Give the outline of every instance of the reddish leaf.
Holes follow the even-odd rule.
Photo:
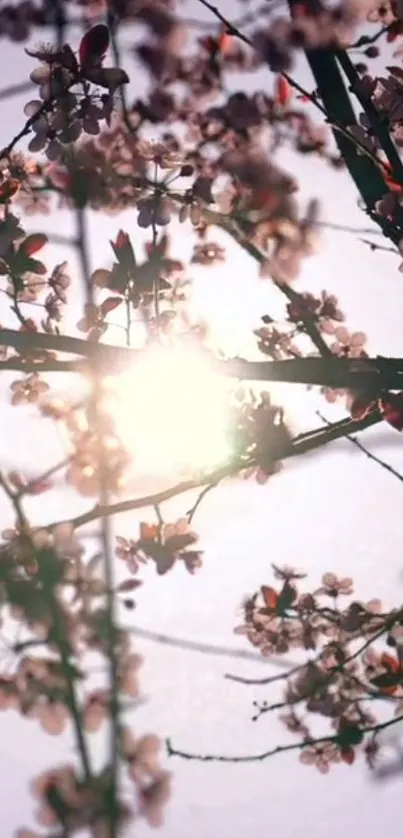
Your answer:
[[[253,192],[248,207],[252,210],[258,210],[265,209],[269,211],[274,211],[281,200],[279,198],[275,193],[271,187],[257,187]]]
[[[120,230],[117,236],[116,241],[114,245],[114,247],[118,250],[124,249],[129,243],[129,237],[127,233],[122,230]]]
[[[126,270],[134,268],[136,264],[135,256],[128,234],[122,230],[120,230],[115,241],[116,242],[110,242],[119,264],[124,266]]]
[[[386,67],[386,70],[393,75],[400,81],[403,82],[403,69],[400,67],[396,65],[391,65]]]
[[[388,395],[380,400],[380,406],[385,420],[398,431],[403,431],[403,393],[396,394],[390,393]]]
[[[403,28],[402,21],[398,20],[390,25],[388,29],[387,36],[387,42],[390,43],[394,42],[398,36],[402,34]]]
[[[103,317],[107,315],[110,312],[117,308],[122,302],[124,298],[118,297],[109,297],[102,303],[100,307],[101,311]]]
[[[278,75],[276,79],[275,86],[275,100],[277,104],[284,106],[288,103],[290,99],[292,94],[292,90],[290,85],[286,78],[282,75]]]
[[[168,246],[168,238],[165,233],[160,239],[158,243],[154,244],[151,242],[146,242],[145,247],[146,253],[149,258],[158,259],[163,258],[166,254]]]
[[[347,764],[352,765],[355,760],[355,753],[354,749],[350,747],[346,747],[341,750],[341,759]]]
[[[225,27],[222,32],[219,36],[217,40],[218,51],[222,54],[226,52],[231,42],[231,34]]]
[[[146,523],[140,523],[140,540],[154,540],[158,537],[159,529],[157,525],[150,525]]]
[[[266,586],[262,586],[261,591],[263,598],[265,604],[267,608],[275,610],[279,599],[277,592],[273,588]]]
[[[382,175],[386,185],[390,191],[396,194],[400,194],[403,189],[403,185],[399,181],[395,180],[393,170],[391,166],[388,162],[385,162],[381,170]]]
[[[10,179],[0,184],[0,202],[1,204],[5,203],[11,199],[18,191],[20,187],[20,182],[15,179]]]
[[[108,27],[104,24],[98,24],[91,28],[82,38],[79,48],[79,58],[81,66],[88,65],[99,64],[103,59],[107,51],[109,44],[109,32]]]
[[[391,177],[385,174],[383,175],[385,183],[390,191],[396,194],[400,194],[403,190],[403,185],[396,181]]]
[[[25,489],[25,492],[32,495],[38,495],[50,490],[52,487],[52,482],[48,480],[41,480],[37,479],[39,480],[34,480],[29,483]]]
[[[30,256],[37,252],[47,243],[48,239],[45,234],[38,233],[30,235],[23,241],[19,248],[20,252],[27,256]]]
[[[350,406],[350,413],[352,418],[357,421],[362,419],[375,409],[377,406],[377,399],[373,397],[373,395],[367,392],[356,393]]]
[[[400,668],[399,663],[396,658],[384,652],[381,657],[381,665],[388,669],[388,670],[393,672],[397,672]]]

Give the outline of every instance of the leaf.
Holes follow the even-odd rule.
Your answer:
[[[148,258],[155,260],[160,260],[164,258],[167,252],[168,248],[168,238],[166,234],[163,234],[157,243],[149,242],[145,243],[145,250]]]
[[[383,653],[380,661],[382,666],[395,673],[399,668],[399,664],[397,660],[393,656],[386,653]]]
[[[340,721],[339,733],[337,739],[340,745],[344,748],[348,748],[353,745],[359,745],[363,740],[364,734],[359,725],[343,718]]]
[[[35,259],[28,258],[24,267],[24,271],[29,271],[35,274],[41,275],[45,275],[47,272],[46,266],[40,261]]]
[[[370,393],[366,392],[356,393],[350,406],[350,413],[352,418],[357,421],[362,419],[377,408],[377,399]]]
[[[183,551],[187,547],[193,544],[197,541],[197,537],[192,533],[177,533],[166,539],[165,545],[167,549],[170,553],[175,553]]]
[[[113,92],[123,84],[127,84],[129,82],[129,78],[127,74],[123,69],[117,68],[97,68],[99,67],[84,71],[87,79],[95,84],[108,89]]]
[[[91,283],[99,287],[103,288],[108,286],[109,280],[111,276],[111,271],[104,269],[96,269],[91,276]]]
[[[214,58],[217,54],[219,50],[219,38],[213,37],[212,34],[204,37],[198,38],[198,42],[205,50],[211,58]]]
[[[292,95],[292,89],[289,83],[286,78],[282,75],[278,75],[275,83],[274,94],[275,102],[280,105],[284,107],[289,101]]]
[[[393,65],[385,67],[387,68],[385,69],[389,72],[400,81],[403,82],[403,70],[400,66]]]
[[[290,584],[286,581],[279,595],[276,609],[279,614],[282,614],[291,606],[295,599],[297,594],[295,587]]]
[[[79,69],[77,60],[75,55],[69,44],[65,44],[62,49],[59,55],[59,60],[61,65],[72,72],[76,74]]]
[[[140,539],[147,541],[151,540],[153,541],[158,538],[159,533],[159,529],[158,525],[150,525],[146,523],[140,523]]]
[[[384,173],[383,175],[385,183],[388,188],[392,193],[399,194],[403,191],[403,185],[397,181],[395,180],[390,176]]]
[[[17,193],[20,187],[20,182],[15,179],[9,179],[0,185],[0,204],[6,203],[8,201]]]
[[[104,58],[108,48],[110,39],[108,27],[104,24],[97,24],[84,34],[79,47],[79,59],[81,66],[99,64]]]
[[[125,248],[129,243],[129,237],[127,233],[121,230],[120,230],[116,239],[115,246],[117,250],[120,250]]]
[[[144,583],[140,580],[136,579],[126,579],[118,585],[117,592],[124,593],[131,592],[139,587]]]
[[[218,50],[222,55],[227,51],[230,45],[231,41],[231,35],[229,31],[224,27],[222,33],[218,37],[217,42]]]
[[[112,247],[119,264],[123,266],[128,271],[133,269],[136,265],[136,261],[134,251],[128,235],[125,231],[120,230],[116,238],[115,242],[111,241],[110,243]]]
[[[19,248],[19,252],[27,256],[30,256],[37,252],[48,242],[48,238],[45,234],[37,233],[28,236],[22,243]]]
[[[110,312],[117,308],[123,301],[123,297],[109,297],[102,303],[100,307],[102,316],[106,316]]]
[[[261,593],[263,597],[264,602],[267,608],[274,610],[276,609],[278,601],[278,595],[276,591],[272,588],[267,586],[261,586]]]
[[[400,33],[399,28],[398,30],[397,26],[399,22],[397,20],[395,23],[391,24],[391,25],[388,29],[386,36],[386,39],[388,43],[392,43],[396,40]]]
[[[341,748],[341,758],[346,764],[350,765],[354,763],[355,759],[355,752],[353,748],[351,747]]]
[[[214,198],[212,192],[213,179],[204,176],[200,176],[195,179],[192,189],[193,196],[200,198],[204,203],[209,204],[214,203]]]
[[[388,672],[370,679],[372,684],[377,687],[382,691],[388,690],[392,695],[396,689],[402,679],[402,675],[398,673],[392,672]]]
[[[400,432],[403,430],[403,393],[395,394],[390,392],[388,395],[380,400],[380,406],[383,414],[383,418],[393,427]]]

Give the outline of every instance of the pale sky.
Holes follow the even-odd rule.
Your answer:
[[[232,632],[240,617],[241,599],[272,579],[270,563],[295,565],[308,571],[307,585],[316,587],[323,572],[330,570],[355,577],[357,598],[364,600],[379,596],[388,606],[399,602],[403,583],[401,507],[403,487],[399,481],[367,458],[344,440],[316,454],[291,462],[263,488],[251,482],[234,481],[207,496],[194,520],[205,554],[203,568],[193,578],[180,566],[161,579],[149,567],[142,575],[145,581],[137,596],[138,607],[128,618],[136,626],[187,640],[248,650],[252,649]],[[296,752],[251,765],[204,764],[165,760],[174,774],[173,795],[161,833],[164,838],[243,838],[248,833],[317,838],[356,837],[377,838],[381,829],[390,835],[401,818],[401,776],[382,785],[373,782],[363,761],[353,767],[335,766],[327,777],[299,763]],[[147,701],[132,717],[134,729],[167,735],[178,748],[205,753],[250,754],[290,741],[282,726],[267,715],[252,724],[252,700],[271,696],[264,687],[248,687],[223,679],[226,672],[255,676],[272,671],[272,664],[216,657],[140,640],[137,647],[146,656],[140,679]],[[323,288],[337,294],[352,330],[365,330],[370,336],[369,349],[375,354],[403,356],[403,278],[393,254],[372,252],[353,235],[325,230],[319,253],[305,262],[296,288],[316,292]],[[11,712],[0,715],[1,760],[0,769],[2,834],[8,838],[18,826],[33,825],[33,803],[27,788],[29,778],[72,753],[70,736],[54,738],[38,731],[36,724]],[[195,270],[197,293],[204,310],[217,320],[218,298],[223,341],[236,333],[240,352],[250,345],[250,331],[269,307],[273,292],[258,276],[255,263],[230,245],[225,266],[209,271]],[[6,403],[0,413],[0,470],[17,467],[42,470],[58,456],[59,442],[31,408],[9,406],[4,372],[0,392]],[[287,151],[280,160],[298,174],[303,200],[316,196],[322,203],[322,218],[333,223],[361,227],[371,226],[356,205],[356,194],[347,177],[314,160],[299,159]],[[34,523],[47,523],[86,508],[87,502],[68,492],[59,492],[31,502]],[[341,415],[315,396],[281,388],[291,416],[298,428],[317,423],[314,412],[319,406],[329,419]],[[91,218],[94,268],[104,266],[111,257],[108,242],[120,228],[134,223],[130,212],[124,218]],[[402,437],[384,424],[360,437],[374,452],[403,472]],[[21,49],[2,42],[2,85],[25,80],[33,64]],[[22,124],[24,97],[1,105],[0,144],[6,143]],[[68,233],[69,218],[65,212],[48,219],[28,219],[27,229]],[[49,246],[43,256],[49,266],[68,258],[74,275],[75,263],[67,251]],[[181,497],[164,508],[166,520],[189,509],[190,499]],[[126,515],[115,521],[114,532],[130,537],[135,515]],[[190,254],[191,242],[181,235],[175,256]],[[73,332],[80,313],[78,304],[67,320],[66,331]],[[150,828],[139,822],[127,835],[147,836]],[[1,498],[2,528],[14,522]],[[302,64],[297,66],[298,80],[310,87],[309,76]],[[0,300],[0,322],[13,323]],[[102,753],[98,736],[93,739],[95,753]],[[73,281],[78,295],[79,277]]]

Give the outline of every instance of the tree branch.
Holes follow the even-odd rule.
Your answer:
[[[369,459],[375,462],[382,468],[390,473],[401,482],[403,482],[403,474],[396,470],[390,465],[366,448],[357,438],[348,434],[344,437],[364,454]],[[332,424],[324,417],[320,411],[315,412],[319,418],[329,427]]]
[[[251,661],[259,664],[274,665],[282,668],[286,668],[290,665],[281,659],[274,661],[269,660],[258,653],[250,652],[243,649],[233,649],[229,647],[221,646],[215,646],[211,644],[188,640],[183,638],[177,638],[161,633],[138,627],[131,627],[129,630],[131,634],[142,639],[155,643],[211,656],[224,657]]]
[[[301,358],[278,361],[250,361],[239,358],[227,360],[216,359],[208,350],[203,350],[207,360],[211,361],[215,371],[231,378],[254,381],[274,381],[339,388],[387,390],[403,388],[403,359],[372,358],[352,359],[334,356],[323,358]],[[72,337],[37,333],[20,332],[8,329],[0,329],[0,345],[12,347],[20,351],[31,352],[45,350],[79,354],[92,361],[91,366],[81,360],[73,363],[51,359],[43,362],[28,362],[13,358],[0,362],[0,370],[22,369],[27,372],[59,372],[64,371],[89,372],[93,364],[103,367],[102,373],[129,369],[131,364],[143,357],[145,351],[92,342]]]
[[[139,509],[155,507],[179,495],[201,487],[217,483],[228,477],[235,476],[241,471],[255,465],[254,459],[242,462],[231,463],[212,472],[206,473],[200,477],[188,479],[157,493],[121,501],[103,506],[98,504],[86,512],[70,520],[76,529],[98,519]],[[376,411],[359,421],[348,419],[343,419],[325,428],[321,428],[297,436],[285,450],[278,449],[273,455],[277,461],[313,451],[327,444],[344,437],[353,430],[361,431],[379,422],[383,417]]]
[[[256,754],[250,755],[234,756],[215,754],[199,754],[188,752],[175,748],[168,737],[166,741],[166,745],[168,756],[177,756],[187,760],[193,760],[205,762],[210,761],[232,763],[239,763],[263,761],[277,754],[295,750],[300,750],[305,747],[323,744],[328,742],[338,744],[338,734],[312,739],[312,738],[287,745],[281,745],[269,750]],[[392,718],[385,722],[374,725],[361,728],[362,734],[377,733],[403,721],[403,714]]]

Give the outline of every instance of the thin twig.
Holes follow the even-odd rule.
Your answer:
[[[280,667],[288,667],[289,663],[280,659],[273,661],[269,660],[258,653],[248,652],[247,650],[235,649],[223,646],[215,646],[211,644],[203,643],[182,638],[176,638],[166,634],[152,631],[138,627],[132,627],[128,630],[135,636],[155,643],[185,650],[211,656],[224,657],[245,660],[261,664],[271,664]]]
[[[359,241],[370,247],[372,251],[392,252],[396,255],[399,255],[399,250],[395,247],[385,246],[379,245],[366,239],[360,238],[359,237]]]
[[[332,128],[336,129],[358,149],[363,154],[371,159],[381,171],[387,172],[387,168],[383,162],[369,149],[350,131],[342,124],[329,119],[326,109],[318,100],[316,96],[308,91],[302,86],[291,76],[286,71],[282,71],[282,75],[288,82],[290,86],[307,99],[320,111],[325,118],[325,120]],[[228,33],[253,49],[255,49],[253,42],[233,23],[224,16],[217,7],[205,0],[198,0],[199,3],[210,11],[222,24]]]
[[[369,459],[375,462],[384,469],[390,473],[401,482],[403,482],[403,474],[402,474],[376,455],[366,448],[357,438],[347,434],[344,438],[354,445]],[[327,426],[331,425],[330,421],[322,415],[320,411],[316,411],[316,414]]]
[[[37,485],[47,481],[48,479],[68,465],[71,460],[71,456],[68,456],[62,460],[58,463],[48,468],[47,470],[37,477],[30,480],[20,489],[19,494],[21,496],[30,493],[33,488]]]
[[[22,94],[26,93],[33,90],[34,86],[32,82],[25,82],[16,83],[8,86],[0,90],[0,101]]]
[[[205,497],[210,491],[217,487],[219,481],[215,480],[217,481],[212,482],[203,488],[203,489],[199,494],[194,504],[188,511],[185,516],[187,517],[190,525],[198,508]]]
[[[338,743],[338,734],[306,739],[301,742],[277,746],[272,749],[256,754],[249,755],[235,756],[216,754],[199,754],[188,752],[175,748],[172,744],[170,738],[166,739],[166,745],[168,756],[177,756],[187,760],[193,760],[205,762],[243,763],[263,761],[272,756],[281,753],[303,749],[305,747],[319,745],[327,742]],[[378,724],[361,728],[362,734],[376,733],[388,728],[403,721],[403,714]]]
[[[294,666],[283,673],[263,678],[251,678],[243,676],[239,676],[231,673],[225,673],[224,679],[250,686],[264,686],[289,678],[306,668],[307,660],[302,663]],[[270,657],[270,659],[260,656],[264,660],[271,663],[277,663],[277,658],[274,662]]]
[[[91,509],[72,519],[72,524],[76,529],[98,519],[139,509],[155,507],[179,495],[238,474],[242,470],[256,464],[252,457],[250,460],[233,462],[213,472],[207,473],[202,476],[183,481],[157,493],[121,501],[104,506],[97,504]],[[356,422],[351,419],[345,419],[337,422],[325,429],[321,428],[298,436],[292,442],[288,448],[283,451],[279,450],[275,452],[275,459],[281,460],[311,452],[327,444],[344,437],[353,429],[359,431],[376,424],[380,420],[376,413]]]

